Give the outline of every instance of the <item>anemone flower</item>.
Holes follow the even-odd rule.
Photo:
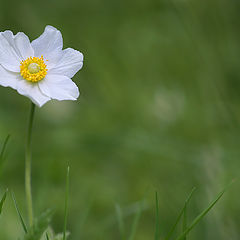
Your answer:
[[[79,91],[77,85],[70,79],[83,67],[83,54],[80,52],[71,48],[63,49],[63,39],[60,31],[51,26],[47,26],[41,36],[31,42],[27,36],[24,33],[20,32],[15,35],[9,30],[0,33],[0,85],[13,88],[20,94],[30,98],[33,103],[40,107],[42,106],[51,99],[62,100],[76,100],[79,96]]]

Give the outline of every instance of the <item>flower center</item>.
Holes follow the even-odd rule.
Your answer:
[[[35,63],[31,63],[28,65],[28,69],[31,74],[38,73],[40,71],[40,67],[39,64]]]
[[[25,60],[21,61],[20,69],[20,73],[22,77],[28,81],[33,82],[37,82],[41,80],[46,76],[47,72],[46,64],[45,63],[43,59],[43,56],[40,57],[42,58],[36,57],[30,57]]]

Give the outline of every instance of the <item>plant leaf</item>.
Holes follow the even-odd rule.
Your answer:
[[[220,199],[226,191],[231,185],[234,182],[232,182],[222,191],[221,191],[215,199],[216,200],[213,200],[211,204],[195,218],[188,228],[178,237],[177,236],[176,240],[183,240],[188,233],[194,228],[196,224],[198,224],[201,219],[209,212]]]
[[[4,159],[3,158],[4,153],[8,142],[10,137],[10,135],[7,135],[7,136],[4,142],[0,155],[0,160]]]
[[[197,189],[194,187],[191,192],[189,196],[185,202],[185,204],[183,210],[183,228],[182,232],[184,232],[187,228],[187,210],[188,204],[194,191]],[[186,240],[186,235],[185,238],[182,240]]]
[[[0,153],[0,168],[1,168],[5,159],[4,158],[4,154],[7,146],[8,140],[9,142],[10,135],[7,135],[7,136],[3,144],[3,146]]]
[[[12,198],[17,212],[21,223],[23,229],[26,234],[28,232],[27,229],[26,225],[21,214],[19,209],[17,203],[14,192],[12,192]]]
[[[185,231],[187,228],[187,204],[185,204],[183,212],[183,227],[182,232],[186,232]],[[186,240],[186,236],[182,239],[185,240]]]
[[[4,194],[0,202],[0,215],[2,212],[3,205],[6,199],[7,195],[8,189],[7,189]]]
[[[47,232],[46,235],[46,239],[49,240],[49,237]]]
[[[183,214],[184,212],[185,207],[189,202],[193,194],[196,189],[195,186],[191,191],[189,195],[185,201],[185,202],[184,206],[180,212],[179,216],[178,216],[176,221],[175,223],[169,232],[166,238],[165,239],[165,240],[169,240],[173,233]]]
[[[43,234],[46,229],[47,229],[50,222],[53,214],[53,210],[49,209],[44,212],[36,219],[35,220],[33,225],[29,230],[27,234],[25,235],[24,240],[39,240]]]

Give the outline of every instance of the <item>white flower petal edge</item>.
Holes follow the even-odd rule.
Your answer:
[[[58,75],[48,74],[43,81],[40,81],[39,84],[40,90],[47,96],[53,99],[60,100],[76,100],[79,96],[79,92],[78,88],[74,82],[69,78],[65,76]]]
[[[83,64],[83,54],[80,52],[71,48],[66,48],[68,49],[63,50],[61,59],[59,60],[55,67],[49,70],[49,74],[53,74],[64,75],[70,78],[71,78],[82,68]]]
[[[10,87],[14,89],[18,88],[17,87],[17,84],[20,80],[21,76],[19,76],[19,73],[15,73],[7,70],[3,67],[0,64],[0,85],[4,86],[5,87]]]
[[[46,64],[47,64],[48,69],[50,69],[55,66],[56,63],[58,62],[62,55],[63,41],[62,36],[60,31],[55,28],[51,26],[46,26],[44,31],[42,35],[36,39],[31,42],[31,44],[34,50],[34,55],[35,57],[39,57],[44,56],[44,60],[45,58],[47,60]]]
[[[18,33],[15,37],[11,31],[0,32],[0,64],[6,68],[7,69],[14,72],[19,72],[20,70],[19,65],[21,60],[22,60],[34,54],[34,53],[29,40],[27,36],[23,33]]]
[[[45,95],[44,95],[40,89],[38,84],[32,83],[27,81],[23,79],[24,80],[19,81],[17,85],[17,89],[18,93],[27,97],[31,99],[31,101],[37,105],[37,106],[41,107],[47,102],[52,99]]]

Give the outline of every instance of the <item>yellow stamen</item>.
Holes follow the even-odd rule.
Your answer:
[[[25,60],[21,61],[20,70],[22,77],[28,81],[33,82],[37,82],[41,80],[46,76],[47,72],[47,70],[46,65],[43,59],[43,56],[40,57],[42,58],[36,57],[30,57]]]

